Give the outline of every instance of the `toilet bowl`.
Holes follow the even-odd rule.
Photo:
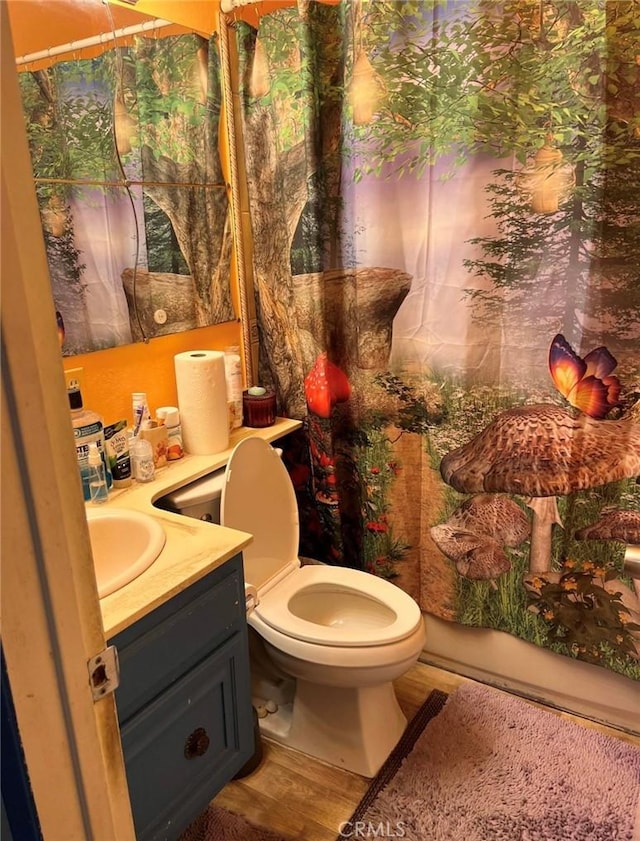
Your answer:
[[[424,623],[419,607],[410,596],[391,583],[363,571],[317,564],[302,565],[297,555],[299,536],[298,509],[291,480],[277,452],[261,438],[249,437],[238,443],[227,465],[220,506],[221,524],[253,534],[253,541],[243,551],[249,627],[260,637],[260,663],[252,663],[252,673],[260,673],[255,702],[273,711],[260,720],[261,731],[275,739],[329,763],[368,777],[374,776],[403,733],[407,721],[398,704],[392,683],[416,662],[424,644]]]

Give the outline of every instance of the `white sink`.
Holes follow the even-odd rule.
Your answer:
[[[157,559],[165,544],[166,538],[164,530],[157,520],[141,512],[110,508],[100,509],[96,508],[86,510],[99,598],[107,596],[130,582],[142,573]]]

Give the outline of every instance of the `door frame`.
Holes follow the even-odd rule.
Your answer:
[[[114,838],[124,841],[135,839],[113,694],[93,703],[87,661],[102,650],[105,644],[83,501],[78,474],[45,252],[20,101],[7,6],[0,3],[2,130],[1,186],[2,366],[2,536],[2,643],[26,765],[43,838],[87,841]]]

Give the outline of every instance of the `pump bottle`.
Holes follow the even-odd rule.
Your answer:
[[[90,496],[90,501],[95,504],[100,504],[106,502],[108,498],[108,490],[106,478],[105,467],[99,450],[96,442],[90,442],[88,446],[88,480]]]

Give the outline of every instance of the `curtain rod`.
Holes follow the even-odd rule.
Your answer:
[[[151,30],[172,26],[172,22],[160,19],[156,19],[104,33],[29,54],[16,58],[16,65],[20,66],[31,62],[49,58],[66,53],[71,53],[77,50],[97,45],[120,38],[138,34]]]

